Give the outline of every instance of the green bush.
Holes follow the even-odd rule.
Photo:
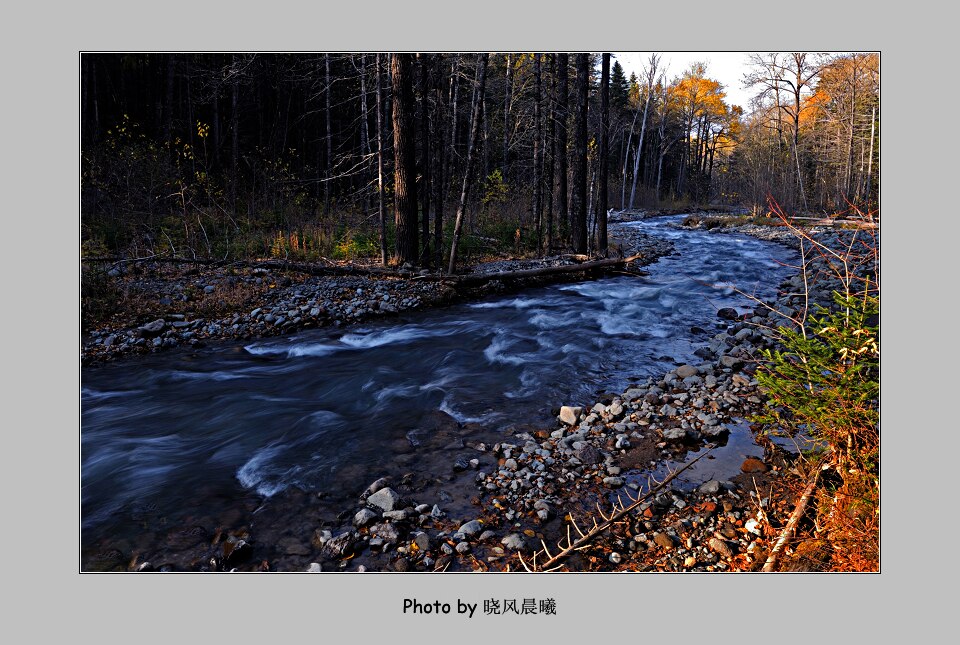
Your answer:
[[[792,432],[803,431],[830,452],[835,465],[863,473],[876,473],[879,444],[879,297],[870,295],[848,297],[834,293],[835,307],[829,310],[820,306],[801,329],[782,328],[780,339],[783,349],[764,351],[767,362],[758,370],[757,379],[770,401],[769,411],[754,420]]]

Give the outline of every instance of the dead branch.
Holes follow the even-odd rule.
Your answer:
[[[524,561],[522,556],[518,553],[522,565],[530,572],[540,571],[545,572],[557,570],[559,562],[574,552],[586,548],[592,540],[605,530],[623,518],[664,487],[683,472],[692,466],[703,457],[710,453],[712,449],[706,451],[676,471],[671,472],[667,477],[654,488],[649,488],[646,493],[636,498],[628,497],[633,502],[626,506],[619,497],[611,512],[605,513],[597,504],[597,510],[603,521],[598,523],[594,518],[593,527],[584,533],[570,515],[570,520],[573,527],[580,536],[575,540],[571,540],[570,525],[567,526],[567,537],[558,543],[559,552],[555,555],[551,555],[547,545],[542,541],[543,550],[534,553],[530,564]],[[537,566],[537,558],[542,554],[549,558],[541,564]]]
[[[786,526],[780,535],[765,563],[761,572],[773,572],[776,565],[779,554],[794,532],[799,521],[802,516],[815,489],[819,473],[819,468],[814,473],[790,517]]]

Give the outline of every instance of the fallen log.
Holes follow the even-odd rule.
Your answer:
[[[596,260],[577,264],[508,271],[477,274],[435,276],[437,275],[421,276],[416,279],[436,279],[453,282],[459,285],[471,286],[495,280],[511,280],[560,275],[598,270],[622,269],[631,263],[642,258],[642,253],[625,258],[613,258]],[[648,275],[647,272],[637,270],[633,272],[638,275]]]
[[[294,271],[318,276],[333,275],[366,275],[376,277],[384,277],[446,282],[466,286],[475,286],[495,280],[516,280],[599,270],[625,269],[630,263],[643,258],[642,253],[625,258],[608,258],[565,265],[486,273],[456,275],[432,273],[417,274],[412,270],[398,270],[379,267],[361,267],[345,265],[291,262],[282,260],[248,261],[227,262],[205,259],[193,259],[157,256],[117,260],[105,258],[89,258],[83,260],[98,262],[113,261],[115,265],[127,262],[143,262],[150,261],[159,263],[227,266],[284,271]],[[632,275],[644,276],[649,274],[639,270],[631,270]],[[586,256],[574,256],[574,260]]]

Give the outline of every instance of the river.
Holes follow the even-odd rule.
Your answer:
[[[510,426],[549,426],[560,404],[590,405],[607,393],[620,393],[631,383],[657,378],[679,364],[698,361],[693,352],[718,331],[717,308],[749,309],[750,301],[737,290],[771,298],[796,257],[785,247],[736,234],[713,234],[676,228],[682,217],[665,217],[620,225],[672,240],[678,253],[647,267],[649,277],[613,276],[593,281],[560,284],[448,307],[425,310],[343,329],[325,328],[278,338],[216,345],[202,350],[176,350],[81,370],[81,471],[82,553],[89,555],[107,548],[148,553],[170,531],[185,526],[220,526],[246,522],[268,499],[284,497],[292,504],[322,498],[329,509],[349,507],[366,485],[384,474],[400,475],[411,470],[427,477],[450,479],[451,464],[469,441],[496,441]]]

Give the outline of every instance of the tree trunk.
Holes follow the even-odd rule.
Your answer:
[[[408,263],[416,263],[418,259],[416,171],[416,151],[415,132],[413,119],[415,108],[412,86],[412,54],[402,54],[396,53],[391,55],[394,140],[394,195],[396,238],[396,259],[398,267]]]
[[[626,140],[622,173],[621,190],[621,210],[626,209],[626,194],[627,172],[631,150],[632,137],[639,110],[635,110],[628,136]],[[634,177],[636,176],[637,168],[635,163],[634,168]],[[634,184],[635,187],[635,179]]]
[[[366,62],[366,54],[362,54],[360,60],[360,81],[361,89],[360,93],[361,103],[361,154],[366,157],[363,166],[365,170],[362,177],[364,184],[363,194],[364,212],[365,216],[369,211],[369,193],[366,188],[368,177],[366,170],[368,168],[369,158],[371,154],[369,139],[370,141],[368,126],[368,110],[366,77],[367,73]]]
[[[558,174],[558,222],[561,240],[565,243],[569,230],[568,183],[568,91],[568,73],[569,53],[558,53],[558,60],[559,65],[558,74],[559,90],[557,119],[558,131],[557,146],[559,167]]]
[[[385,126],[382,73],[381,54],[376,53],[376,75],[377,131],[378,159],[378,188],[379,220],[379,239],[381,255],[381,262],[385,267],[387,263],[385,209],[384,166],[384,150]]]
[[[546,173],[548,189],[547,194],[545,252],[548,256],[552,252],[553,240],[553,229],[554,193],[555,181],[554,176],[557,153],[556,124],[557,111],[554,103],[550,111],[550,127],[549,131],[550,147],[549,165]],[[552,95],[556,97],[557,85],[557,54],[551,54]]]
[[[542,134],[541,105],[542,81],[540,53],[534,53],[534,68],[535,86],[534,109],[534,127],[535,137],[533,151],[533,167],[534,183],[533,206],[533,218],[536,223],[537,231],[537,246],[538,252],[542,247],[542,158]]]
[[[610,65],[610,53],[602,53],[601,92],[600,146],[598,162],[599,166],[598,191],[598,206],[596,214],[597,222],[597,252],[606,256],[608,247],[607,230],[608,184],[609,111],[609,87]]]
[[[332,177],[332,135],[331,112],[331,93],[332,89],[331,85],[330,60],[329,52],[324,55],[325,63],[325,80],[326,84],[325,93],[325,112],[326,134],[326,180],[324,184],[324,214],[329,216],[331,204],[331,197],[330,197]]]
[[[429,267],[430,263],[430,208],[431,186],[430,141],[429,96],[429,88],[430,54],[418,53],[417,56],[420,66],[421,103],[420,107],[421,143],[421,166],[422,188],[421,237],[420,266]]]
[[[480,55],[478,74],[478,89],[474,96],[472,109],[473,115],[473,122],[468,143],[466,162],[463,177],[462,188],[457,210],[449,258],[448,273],[454,273],[458,240],[461,231],[464,213],[468,194],[469,182],[475,146],[479,137],[481,100],[485,87],[486,70],[488,62],[489,54],[484,53]]]
[[[504,182],[508,182],[509,170],[510,117],[512,86],[512,56],[508,53],[506,57],[504,113],[503,124],[503,140],[502,173]]]
[[[576,54],[577,71],[574,92],[576,103],[576,114],[574,120],[574,150],[572,168],[571,218],[572,245],[574,253],[586,253],[588,240],[586,216],[587,204],[586,186],[587,178],[587,134],[589,67],[588,54]]]
[[[443,135],[445,125],[444,120],[443,97],[444,93],[443,84],[443,69],[442,54],[438,54],[435,67],[436,78],[434,90],[435,94],[434,117],[433,122],[436,129],[435,146],[435,164],[436,174],[433,178],[432,186],[434,193],[433,199],[434,209],[434,242],[435,266],[442,272],[443,244],[443,236],[442,232],[445,190],[445,161],[446,149]]]
[[[239,145],[239,134],[238,93],[239,79],[234,78],[231,88],[231,176],[229,196],[232,214],[236,216],[236,197],[238,177]]]

